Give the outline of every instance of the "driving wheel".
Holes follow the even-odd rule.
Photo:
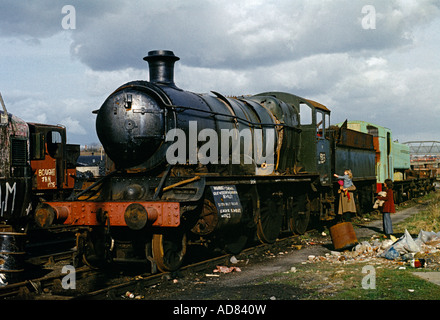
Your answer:
[[[261,202],[261,204],[257,226],[257,235],[259,239],[263,243],[274,243],[279,235],[280,233],[283,221],[283,212],[281,207],[277,203],[274,199],[268,198]]]
[[[183,261],[184,257],[186,253],[186,235],[180,231],[176,230],[172,233],[154,234],[152,240],[152,250],[153,258],[159,270],[164,272],[177,270],[181,265]]]

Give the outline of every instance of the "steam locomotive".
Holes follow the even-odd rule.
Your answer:
[[[350,129],[346,126],[330,126],[330,110],[320,103],[285,92],[267,92],[251,96],[227,97],[217,92],[199,94],[179,89],[174,82],[174,65],[179,59],[171,50],[150,51],[144,59],[149,63],[150,81],[133,81],[122,85],[111,94],[97,111],[96,128],[99,139],[112,163],[108,174],[70,200],[47,201],[39,205],[35,212],[36,222],[42,229],[58,224],[81,227],[77,234],[78,258],[92,265],[100,265],[113,261],[143,261],[151,264],[151,268],[166,271],[178,269],[183,261],[189,244],[221,249],[234,253],[240,252],[250,241],[259,240],[266,243],[273,243],[282,231],[305,233],[312,216],[324,221],[335,218],[335,196],[339,186],[332,173],[342,173],[345,168],[351,168],[357,189],[356,198],[359,213],[371,210],[376,189],[375,163],[377,155],[373,135]]]

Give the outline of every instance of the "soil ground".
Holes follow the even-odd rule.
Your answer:
[[[215,300],[219,301],[230,300],[240,301],[247,300],[259,301],[292,300],[323,300],[332,299],[338,292],[339,288],[344,289],[340,284],[342,280],[338,278],[338,273],[355,272],[340,270],[335,272],[336,266],[330,264],[308,263],[311,256],[323,256],[332,254],[333,247],[330,236],[320,231],[315,231],[302,238],[300,242],[280,245],[276,243],[271,246],[264,252],[252,255],[242,254],[236,256],[237,263],[224,263],[228,267],[238,267],[240,271],[233,271],[225,274],[216,271],[185,274],[179,274],[174,278],[165,279],[159,284],[134,293],[138,297],[143,300],[172,300],[176,301],[191,300]],[[357,240],[370,238],[375,235],[381,236],[382,230],[382,221],[378,220],[355,228]],[[418,204],[392,215],[393,225],[416,213],[426,205]],[[285,280],[285,274],[298,271],[302,270],[301,282],[290,283]],[[125,296],[120,299],[127,299]]]

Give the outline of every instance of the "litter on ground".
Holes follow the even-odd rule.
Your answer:
[[[333,263],[349,263],[353,262],[377,260],[383,262],[387,261],[392,262],[406,263],[410,266],[415,267],[423,267],[429,265],[431,268],[440,269],[440,233],[430,232],[422,230],[419,233],[417,238],[414,240],[406,229],[405,232],[400,238],[396,238],[381,240],[379,236],[373,236],[370,241],[364,241],[359,243],[351,249],[343,252],[337,251],[332,251],[324,256],[308,256],[306,263],[314,263],[323,261],[327,261]]]
[[[217,266],[216,269],[213,270],[214,273],[218,272],[221,273],[229,273],[234,271],[239,272],[241,272],[241,269],[238,267],[231,267],[221,266]]]

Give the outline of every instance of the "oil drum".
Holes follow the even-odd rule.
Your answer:
[[[26,239],[26,233],[4,232],[0,232],[0,285],[4,285],[15,282],[19,281],[22,273],[24,270],[24,264],[25,252],[24,248]]]
[[[349,249],[357,244],[358,242],[353,226],[350,222],[343,222],[332,226],[329,230],[333,245],[335,250],[344,250]]]

